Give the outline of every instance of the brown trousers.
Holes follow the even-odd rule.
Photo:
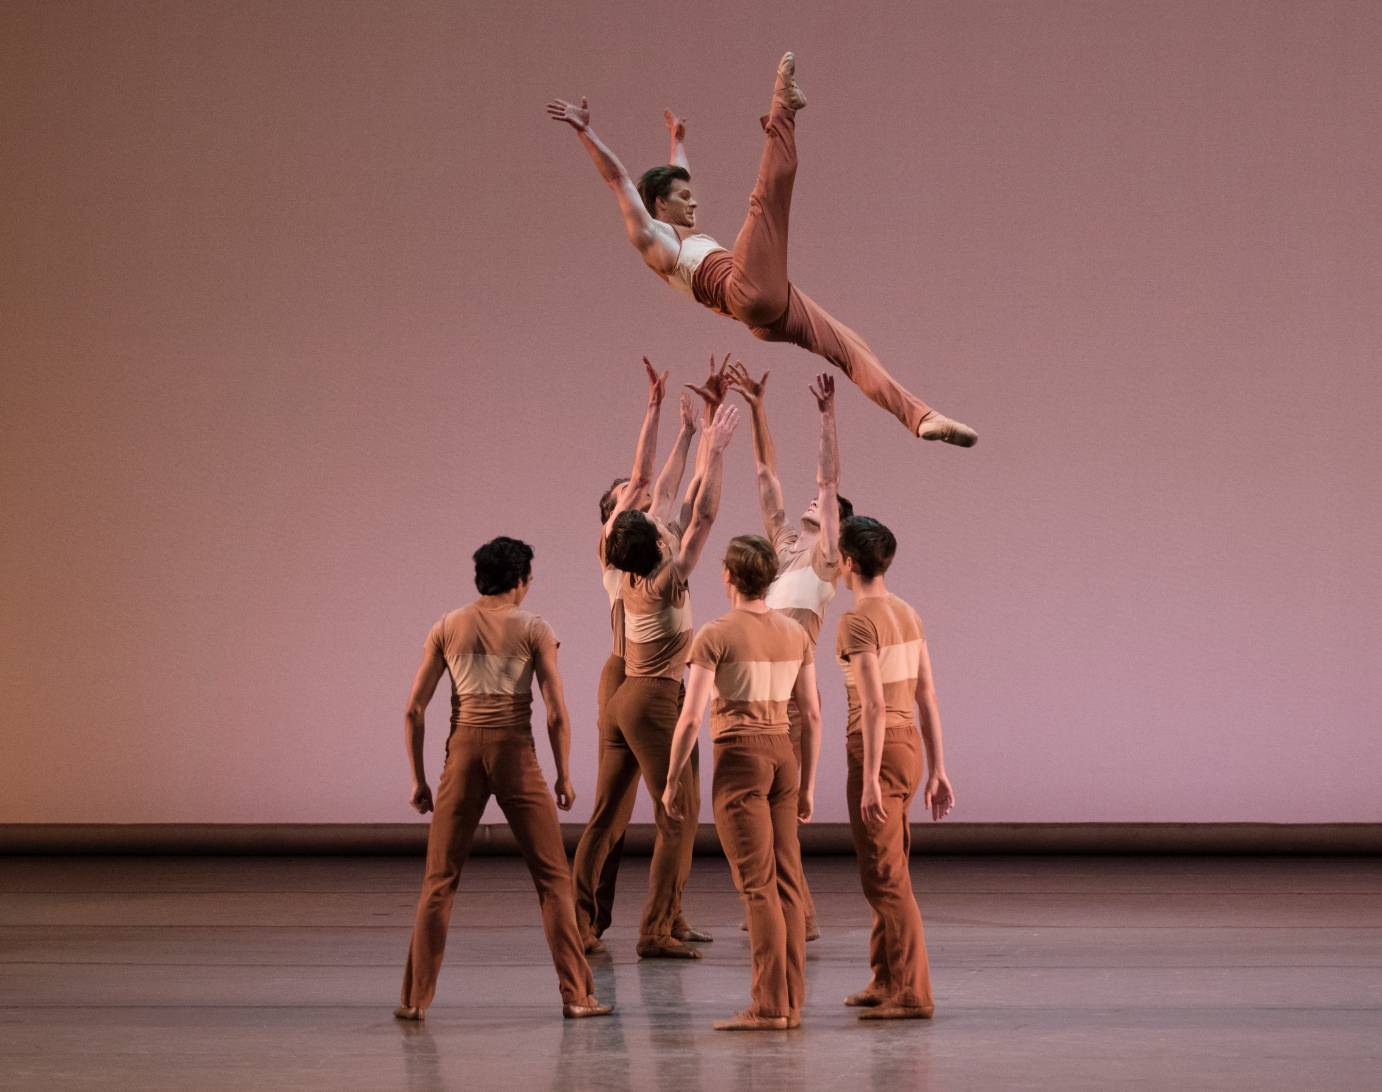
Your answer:
[[[798,162],[795,141],[795,113],[775,102],[770,114],[762,120],[766,140],[757,178],[749,199],[749,211],[732,249],[733,266],[716,303],[750,328],[751,333],[762,340],[792,343],[822,357],[844,372],[868,398],[900,420],[915,435],[931,408],[897,382],[859,334],[842,323],[788,281],[787,264],[790,204]]]
[[[795,757],[800,768],[802,754],[801,749],[801,736],[802,722],[799,710],[794,700],[790,700],[788,706],[789,735]],[[816,909],[805,874],[803,863],[799,883],[807,931],[811,932],[817,925]]]
[[[587,825],[577,850],[573,871],[573,880],[578,922],[584,936],[600,937],[611,923],[618,871],[621,863],[625,832],[636,800],[637,777],[614,787],[597,780],[591,823]],[[598,770],[604,768],[604,753],[610,737],[607,721],[607,708],[609,701],[625,679],[623,657],[612,653],[602,669],[597,692]],[[612,840],[603,863],[596,872],[589,869],[593,827],[609,829]]]
[[[561,998],[568,1003],[582,1003],[595,992],[575,918],[570,877],[553,796],[541,773],[531,737],[517,737],[512,731],[461,728],[452,733],[430,823],[425,874],[401,991],[402,1005],[426,1009],[433,999],[443,955],[454,897],[480,819],[491,796],[496,798],[514,834],[538,892],[544,930],[557,973]]]
[[[933,1001],[922,919],[911,885],[909,870],[910,835],[909,806],[923,774],[920,740],[916,728],[888,728],[885,735],[880,774],[880,781],[887,819],[879,826],[864,824],[859,810],[863,781],[863,740],[858,732],[847,737],[848,778],[847,798],[851,827],[864,893],[874,913],[869,952],[874,987],[902,1005],[931,1008]]]
[[[745,907],[752,961],[751,1011],[758,1016],[788,1016],[799,1013],[804,1002],[805,921],[800,886],[801,869],[797,812],[800,770],[788,735],[759,733],[715,742],[714,751],[713,800],[715,825]]]
[[[660,804],[670,760],[671,739],[681,707],[682,685],[678,679],[634,677],[625,679],[607,700],[595,800],[590,818],[577,849],[573,870],[578,926],[584,938],[594,937],[598,912],[594,891],[615,843],[624,833],[640,776],[654,800],[656,829],[647,896],[640,925],[640,939],[668,940],[679,923],[682,894],[691,866],[700,799],[697,751],[682,779],[690,805],[682,821],[671,821]]]

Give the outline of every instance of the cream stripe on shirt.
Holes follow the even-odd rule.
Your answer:
[[[453,678],[456,693],[460,696],[485,696],[530,694],[533,672],[533,660],[526,658],[514,658],[481,654],[455,654],[448,663]]]
[[[715,696],[725,701],[787,702],[790,698],[803,661],[795,659],[790,661],[723,661],[717,666],[714,679]]]

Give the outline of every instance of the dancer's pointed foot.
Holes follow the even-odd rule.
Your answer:
[[[670,936],[664,939],[649,938],[640,940],[636,948],[636,953],[640,959],[701,959],[699,951]]]
[[[859,1020],[892,1020],[915,1019],[931,1019],[934,1012],[934,1006],[923,1007],[898,1004],[894,1002],[888,1002],[875,1007],[867,1008],[859,1014]]]
[[[686,923],[682,923],[673,929],[673,939],[686,943],[712,943],[714,938],[710,933],[695,928]]]
[[[922,440],[938,441],[968,448],[977,444],[977,432],[968,426],[932,410],[922,420],[917,433]]]
[[[587,954],[600,954],[606,952],[606,947],[600,939],[596,937],[588,937],[584,943],[584,952]]]
[[[774,100],[790,110],[797,111],[806,107],[807,103],[806,97],[796,82],[795,75],[795,54],[788,50],[779,61],[774,92]]]
[[[714,1021],[712,1025],[714,1030],[729,1031],[751,1031],[784,1030],[788,1029],[788,1017],[773,1017],[756,1015],[748,1008],[727,1018]]]
[[[400,1006],[394,1010],[393,1016],[400,1020],[421,1022],[425,1020],[425,1010],[417,1007],[407,1006]]]
[[[887,995],[871,986],[866,989],[844,997],[843,1004],[850,1007],[863,1007],[867,1008],[881,1006],[887,1000]]]
[[[601,1004],[597,998],[592,995],[579,1003],[564,1003],[563,1008],[563,1016],[567,1019],[579,1019],[609,1015],[613,1010],[613,1004]]]

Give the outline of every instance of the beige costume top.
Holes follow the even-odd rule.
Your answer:
[[[885,728],[915,728],[915,694],[925,636],[923,624],[917,612],[897,596],[889,594],[883,597],[867,598],[843,615],[839,621],[836,652],[845,674],[848,703],[847,735],[861,732],[861,706],[853,659],[859,653],[872,652],[877,656],[882,680],[885,705]]]
[[[817,538],[804,537],[797,527],[785,526],[775,534],[772,545],[778,557],[779,571],[765,598],[768,605],[798,622],[807,632],[812,644],[812,656],[822,625],[826,606],[835,595],[838,564],[828,566],[820,564]]]
[[[789,729],[787,706],[803,663],[810,663],[811,642],[802,625],[775,611],[754,612],[738,608],[704,626],[696,635],[690,649],[690,663],[714,671],[711,731],[714,741],[751,734],[787,734]]]

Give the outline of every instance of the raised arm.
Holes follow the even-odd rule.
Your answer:
[[[730,382],[743,396],[751,411],[753,442],[756,466],[756,477],[760,509],[767,537],[772,543],[785,525],[785,513],[780,481],[777,474],[775,449],[768,427],[764,402],[764,392],[769,373],[765,372],[761,379],[753,381],[741,363],[736,362],[729,372]]]
[[[940,820],[948,814],[955,804],[955,796],[945,771],[941,725],[931,664],[927,644],[923,637],[920,653],[917,684],[915,696],[919,714],[920,730],[928,763],[928,778],[924,794],[924,801],[934,820]]]
[[[671,520],[673,506],[683,477],[691,441],[697,429],[694,405],[690,394],[683,392],[680,405],[680,427],[675,443],[657,478],[653,491],[650,514],[663,521]]]
[[[643,360],[649,384],[648,402],[636,445],[629,480],[620,488],[610,519],[627,510],[640,507],[647,502],[652,481],[652,467],[656,451],[661,405],[665,396],[667,373],[658,374],[645,356]]]
[[[692,510],[702,482],[709,453],[705,431],[726,396],[729,386],[729,363],[731,354],[727,353],[723,362],[717,364],[715,354],[709,356],[709,371],[704,386],[685,385],[703,399],[703,430],[698,442],[692,477],[685,494],[679,519],[680,525],[683,529],[689,525]]]
[[[802,715],[800,779],[798,806],[798,817],[801,822],[809,822],[813,812],[814,787],[821,740],[821,721],[818,689],[813,661],[805,660],[799,670],[792,694]]]
[[[678,116],[669,109],[665,109],[663,114],[669,135],[669,152],[668,161],[669,165],[680,167],[690,172],[690,168],[685,149],[685,133],[686,119]]]
[[[589,125],[590,113],[587,99],[583,97],[579,106],[559,99],[551,101],[546,108],[548,116],[554,120],[567,123],[574,129],[601,176],[613,192],[621,212],[629,240],[650,267],[664,275],[670,272],[676,263],[680,240],[671,227],[654,219],[648,211],[627,171],[611,150],[598,138]]]
[[[564,811],[572,808],[575,796],[569,773],[570,721],[564,697],[564,690],[557,662],[557,649],[554,643],[538,644],[534,659],[534,670],[547,713],[548,734],[554,758],[556,773],[554,791],[557,807]]]
[[[445,663],[439,649],[429,642],[411,688],[405,711],[405,744],[412,773],[413,789],[410,800],[411,806],[422,815],[433,810],[433,798],[425,774],[423,748],[425,733],[425,711],[445,670]]]
[[[810,388],[821,414],[821,430],[817,474],[817,513],[821,529],[816,548],[817,560],[820,566],[828,571],[839,564],[838,540],[840,531],[838,495],[839,455],[836,420],[834,409],[834,381],[832,376],[823,373],[817,376],[816,384]]]
[[[719,507],[724,458],[724,454],[738,422],[738,412],[734,407],[721,405],[703,437],[703,443],[709,447],[707,466],[682,540],[679,554],[674,560],[680,578],[685,581],[694,569],[708,537]]]
[[[684,816],[687,802],[680,799],[679,788],[683,772],[693,750],[706,707],[711,696],[714,672],[705,666],[693,664],[690,669],[682,709],[673,733],[667,779],[661,803],[666,813],[674,821],[680,821]]]

